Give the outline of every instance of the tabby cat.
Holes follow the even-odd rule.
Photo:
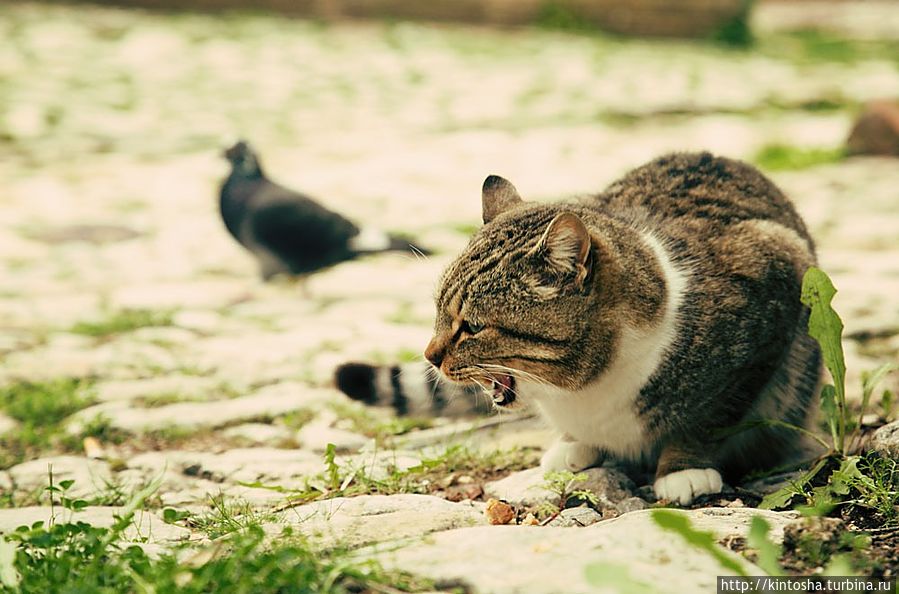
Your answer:
[[[820,368],[819,352],[806,332],[808,312],[799,301],[802,273],[816,261],[813,243],[794,207],[779,189],[752,166],[704,153],[666,155],[638,168],[590,199],[549,204],[524,202],[511,183],[497,176],[487,177],[482,191],[483,226],[438,282],[435,334],[424,352],[427,359],[450,382],[480,387],[500,410],[532,406],[560,433],[557,442],[541,457],[544,470],[581,470],[601,463],[608,456],[654,468],[656,497],[687,504],[700,495],[720,492],[723,481],[782,462],[799,445],[796,431],[753,422],[768,419],[805,427],[809,421]],[[364,366],[342,372],[342,379],[370,387],[365,399],[375,404],[383,393],[402,394],[397,373],[390,374],[390,389],[378,388],[378,369]]]

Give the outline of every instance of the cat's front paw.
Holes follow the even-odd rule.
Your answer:
[[[664,499],[684,505],[689,505],[695,497],[705,494],[716,493],[720,492],[723,485],[722,478],[719,472],[712,468],[688,469],[671,473],[657,479],[652,487],[658,499]]]
[[[545,452],[541,458],[540,468],[543,472],[558,471],[566,471],[577,472],[596,465],[602,460],[601,452],[595,448],[578,442],[558,441]]]

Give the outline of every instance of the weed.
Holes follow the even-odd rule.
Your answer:
[[[173,322],[173,312],[169,310],[158,311],[143,309],[125,309],[110,314],[104,319],[89,321],[78,322],[69,331],[73,333],[100,338],[108,337],[132,331],[140,328],[149,327],[171,326]]]
[[[899,520],[895,505],[899,497],[896,493],[899,476],[894,462],[878,460],[874,454],[861,456],[852,453],[861,441],[861,419],[870,404],[878,383],[889,373],[899,368],[896,364],[889,363],[864,376],[862,405],[857,418],[849,411],[846,400],[845,376],[846,371],[841,339],[843,327],[842,321],[830,305],[836,290],[827,275],[819,269],[812,267],[804,275],[801,301],[810,308],[809,333],[819,344],[823,361],[834,383],[822,386],[820,397],[822,410],[830,435],[830,443],[820,440],[829,449],[798,480],[780,490],[765,497],[759,507],[770,509],[785,507],[798,496],[806,501],[799,509],[809,515],[828,515],[838,506],[865,507],[889,524],[898,524]],[[885,394],[882,400],[890,398]]]
[[[843,160],[846,156],[846,152],[844,148],[799,147],[781,144],[769,144],[760,149],[752,159],[760,167],[771,171],[786,170],[801,170],[824,164],[836,163]]]
[[[279,509],[285,509],[321,499],[369,494],[391,495],[401,493],[427,494],[439,491],[447,476],[455,473],[468,475],[475,479],[493,479],[502,474],[532,467],[536,460],[536,455],[529,451],[514,450],[485,453],[472,450],[456,445],[448,448],[440,454],[422,458],[419,464],[406,469],[388,468],[385,472],[373,473],[371,465],[361,464],[338,464],[332,445],[325,452],[325,471],[316,476],[308,477],[301,489],[288,489],[280,486],[249,482],[245,486],[270,489],[287,495],[287,502]]]
[[[262,512],[258,512],[248,503],[242,500],[234,499],[227,499],[223,493],[209,497],[211,509],[208,513],[188,516],[187,521],[190,526],[203,532],[210,538],[214,539],[229,534],[245,530],[271,520],[274,516]],[[164,520],[173,522],[176,518],[185,517],[183,512],[166,509],[163,516]]]
[[[569,506],[569,502],[573,501],[579,504],[586,503],[595,507],[599,502],[597,497],[592,491],[574,488],[579,484],[586,481],[588,477],[585,473],[575,473],[568,471],[550,471],[545,474],[543,488],[557,495],[559,499],[558,507],[548,502],[537,511],[538,515],[543,516],[554,515]]]

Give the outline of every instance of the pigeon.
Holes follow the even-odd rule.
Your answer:
[[[233,237],[257,258],[264,281],[283,274],[303,277],[317,271],[363,255],[391,251],[399,251],[427,255],[428,251],[414,245],[405,240],[376,229],[361,228],[340,214],[326,208],[309,197],[280,185],[268,179],[260,165],[257,155],[247,142],[239,141],[223,153],[233,168],[222,185],[220,195],[220,211],[226,228]]]

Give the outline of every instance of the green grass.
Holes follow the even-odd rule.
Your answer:
[[[874,59],[899,61],[899,42],[892,40],[867,40],[846,38],[835,34],[813,29],[806,29],[773,36],[765,40],[759,49],[766,54],[785,57],[794,61],[805,62],[852,63]]]
[[[422,591],[432,588],[432,584],[394,572],[386,572],[372,562],[351,560],[339,553],[324,555],[310,548],[288,528],[272,543],[258,523],[250,523],[213,544],[197,550],[183,546],[164,552],[160,557],[151,557],[138,546],[125,540],[124,533],[133,522],[134,516],[158,487],[158,483],[149,486],[133,496],[111,527],[101,528],[78,522],[65,521],[69,511],[86,507],[86,501],[65,498],[72,481],[54,485],[47,488],[63,508],[56,521],[25,526],[0,537],[0,591],[26,594],[52,592],[67,594],[94,592],[108,594],[139,592],[154,592],[159,594],[227,592],[244,593],[336,593],[379,591]]]
[[[788,170],[799,170],[806,169],[820,165],[841,162],[846,156],[845,148],[800,147],[782,144],[770,144],[761,148],[753,157],[752,161],[760,167],[771,171]]]
[[[329,446],[325,456],[326,470],[318,475],[306,478],[304,486],[297,489],[259,483],[251,483],[244,486],[269,489],[285,494],[287,498],[287,507],[304,504],[315,500],[371,494],[390,495],[403,493],[428,494],[435,492],[446,477],[455,473],[468,475],[475,479],[492,480],[512,472],[533,467],[538,461],[537,452],[529,450],[498,451],[485,453],[460,446],[451,446],[441,453],[423,457],[419,464],[404,470],[394,468],[382,476],[371,476],[370,469],[364,462],[357,465],[342,465],[337,462],[333,446]]]
[[[0,468],[5,468],[53,450],[70,450],[77,446],[78,439],[67,435],[61,423],[75,412],[94,403],[89,384],[87,380],[65,378],[43,382],[18,382],[0,388],[0,408],[5,414],[19,422],[18,427],[0,437]]]
[[[143,309],[124,309],[110,314],[105,318],[97,320],[77,322],[70,330],[72,333],[101,338],[129,332],[143,327],[163,327],[172,325],[173,311],[158,311]]]

